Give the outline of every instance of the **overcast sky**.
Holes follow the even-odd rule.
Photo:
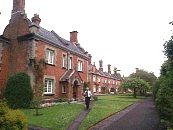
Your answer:
[[[59,35],[64,38],[68,40],[71,38],[69,32],[74,31],[78,31],[78,41],[85,50],[89,52],[92,56],[92,62],[95,62],[96,66],[99,67],[99,60],[103,60],[104,71],[107,71],[107,65],[111,63],[111,70],[115,67],[121,70],[121,75],[127,76],[135,71],[135,68],[143,69],[149,72],[154,72],[155,76],[159,76],[160,70],[161,65],[166,59],[163,53],[164,48],[163,45],[165,41],[169,40],[172,34],[172,30],[173,26],[168,23],[173,21],[173,0],[48,0],[25,0],[25,12],[30,20],[36,13],[40,15],[41,21],[40,26],[50,31],[53,30]],[[3,30],[9,22],[11,15],[13,0],[0,0],[0,35],[3,34]]]

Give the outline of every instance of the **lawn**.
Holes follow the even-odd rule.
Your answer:
[[[39,109],[39,113],[43,115],[36,116],[35,113],[35,109],[27,109],[23,110],[23,111],[27,117],[29,122],[29,124],[45,128],[49,128],[52,130],[65,130],[72,122],[75,118],[77,116],[84,110],[85,106],[84,104],[78,104],[74,103],[70,104],[67,103],[63,104],[59,104],[55,106]],[[98,101],[96,101],[92,109],[81,125],[79,129],[82,130],[87,130],[89,127],[110,115],[119,111],[123,109],[137,101],[142,98],[138,98],[136,99],[132,97],[134,96],[120,95],[114,95],[110,96],[98,96]]]
[[[84,110],[84,104],[70,104],[66,103],[64,104],[60,104],[53,106],[45,108],[39,109],[39,114],[41,115],[37,116],[34,114],[36,114],[35,109],[27,109],[23,110],[23,111],[27,117],[30,125],[42,127],[44,128],[48,128],[52,130],[65,130],[69,125],[75,118],[77,116]]]
[[[135,102],[140,100],[143,97],[134,98],[130,95],[118,95],[114,96],[99,96],[99,99],[95,104],[90,112],[84,120],[81,125],[79,129],[80,130],[86,130],[93,125],[97,123],[101,120],[104,119],[109,116],[113,114],[122,110]]]

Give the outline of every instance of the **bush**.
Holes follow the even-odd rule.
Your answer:
[[[13,74],[15,75],[10,76],[7,82],[7,84],[5,90],[4,95],[7,100],[8,105],[12,108],[29,108],[30,106],[30,104],[33,98],[33,91],[31,87],[30,81],[30,77],[25,73],[21,72],[22,73]]]
[[[27,119],[23,113],[19,110],[13,110],[9,108],[5,102],[1,101],[0,102],[0,129],[3,130],[27,130],[28,122],[27,124]]]
[[[156,101],[155,99],[157,108],[159,111],[159,113],[162,119],[163,119],[170,122],[171,128],[173,125],[173,89],[169,87],[164,86],[166,87],[161,87],[158,91],[157,95],[156,96]]]
[[[98,96],[96,95],[91,96],[93,97],[94,101],[98,101]]]

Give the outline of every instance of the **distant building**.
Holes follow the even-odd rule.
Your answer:
[[[30,21],[27,17],[25,13],[25,0],[13,0],[13,9],[11,14],[11,18],[3,33],[0,37],[0,94],[1,98],[5,87],[8,77],[12,74],[19,72],[26,72],[31,78],[31,84],[36,95],[37,94],[39,86],[43,84],[44,89],[43,92],[43,98],[63,98],[74,99],[78,100],[82,99],[83,85],[84,82],[88,82],[88,61],[89,57],[87,52],[82,48],[78,42],[77,33],[79,32],[75,31],[70,32],[70,41],[66,40],[61,37],[54,31],[49,31],[45,29],[40,26],[41,19],[38,14],[34,14],[34,16]],[[47,21],[51,24],[51,20]],[[44,63],[47,65],[44,67]]]
[[[118,70],[115,68],[114,67],[114,72],[112,75],[111,70],[111,66],[112,65],[108,64],[108,68],[107,72],[104,72],[103,69],[103,62],[101,59],[99,62],[99,69],[96,68],[95,63],[93,64],[91,64],[91,60],[92,56],[90,55],[88,56],[90,57],[89,64],[89,81],[91,88],[92,92],[97,94],[102,93],[102,94],[105,93],[114,93],[118,92],[119,87],[122,80],[122,78],[120,74],[116,72],[120,70]]]

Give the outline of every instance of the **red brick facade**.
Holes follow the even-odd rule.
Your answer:
[[[91,62],[91,58],[92,58],[90,54],[89,66],[90,70],[89,71],[89,80],[92,92],[98,94],[113,93],[117,93],[119,90],[120,82],[121,84],[122,79],[121,75],[116,72],[120,70],[116,70],[118,69],[114,68],[114,72],[112,75],[111,70],[111,66],[112,65],[108,64],[108,71],[106,72],[103,71],[103,62],[101,59],[99,62],[99,69],[96,68],[95,63],[92,65]]]
[[[70,35],[70,42],[58,36],[55,32],[46,30],[40,27],[39,23],[41,22],[39,15],[35,14],[31,21],[27,18],[24,10],[25,4],[25,0],[13,0],[13,8],[10,22],[5,29],[3,35],[0,36],[0,96],[3,97],[3,91],[5,87],[8,77],[12,74],[19,72],[26,72],[31,78],[31,84],[36,95],[37,94],[38,86],[39,85],[43,84],[43,98],[59,98],[78,99],[82,99],[83,85],[84,82],[88,82],[88,55],[82,47],[78,44],[77,37],[77,31],[71,32]],[[45,62],[45,67],[41,69],[38,77],[34,67],[37,63],[37,68],[42,66],[38,65],[41,60]]]

